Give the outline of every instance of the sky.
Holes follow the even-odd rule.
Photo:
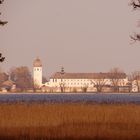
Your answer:
[[[48,76],[55,72],[60,70],[62,66],[64,67],[66,72],[108,72],[111,68],[118,67],[128,73],[136,70],[140,70],[140,43],[132,43],[129,36],[135,32],[140,31],[137,25],[140,18],[140,11],[134,11],[129,5],[130,0],[107,0],[103,1],[99,0],[23,0],[6,0],[2,6],[1,4],[1,11],[2,13],[1,18],[8,21],[8,23],[5,27],[0,27],[0,50],[6,58],[6,61],[0,65],[3,70],[7,71],[14,66],[28,66],[32,72],[32,63],[37,56],[41,59],[43,66],[43,75]]]

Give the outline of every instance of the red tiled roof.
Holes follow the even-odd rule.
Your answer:
[[[11,86],[15,84],[16,83],[10,80],[8,80],[4,82],[3,81],[2,86]]]
[[[111,79],[113,78],[118,79],[122,79],[126,78],[126,74],[124,73],[117,73],[119,74],[111,73],[64,73],[62,74],[61,72],[57,72],[55,73],[49,78],[54,79]]]

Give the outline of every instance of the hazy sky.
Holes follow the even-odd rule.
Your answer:
[[[7,70],[13,66],[19,66],[24,65],[29,66],[31,70],[33,61],[38,55],[41,59],[43,64],[44,75],[49,75],[60,70],[61,66],[64,66],[66,72],[105,72],[114,67],[119,67],[128,73],[135,70],[140,70],[140,43],[136,43],[132,45],[130,40],[129,35],[136,31],[140,30],[137,26],[137,23],[140,17],[140,11],[133,11],[129,4],[130,0],[6,0],[1,7],[2,15],[1,17],[9,22],[6,26],[0,28],[0,50],[6,58],[6,61],[2,64],[0,64],[3,69]]]

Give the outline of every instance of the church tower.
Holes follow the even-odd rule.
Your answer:
[[[33,76],[34,86],[36,87],[40,87],[42,84],[42,64],[40,59],[38,58],[36,58],[33,63]]]

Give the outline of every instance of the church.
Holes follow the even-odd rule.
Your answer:
[[[117,82],[116,88],[122,89],[128,90],[129,86],[128,85],[129,82],[126,74],[124,73],[119,73],[119,75],[115,74],[115,75],[110,74],[112,73],[68,73],[64,71],[64,68],[61,68],[61,70],[62,71],[54,73],[52,76],[51,75],[49,81],[43,84],[42,81],[42,63],[40,59],[38,58],[36,58],[33,63],[33,76],[34,86],[42,89],[43,92],[113,92],[113,82]]]

